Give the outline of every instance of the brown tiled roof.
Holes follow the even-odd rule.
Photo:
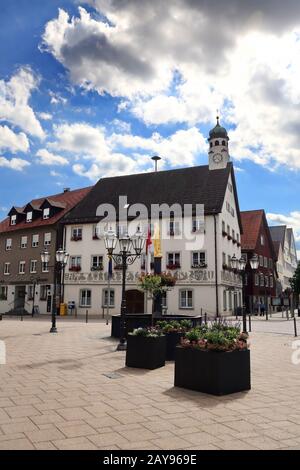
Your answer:
[[[258,239],[260,232],[260,228],[262,223],[264,224],[269,243],[270,248],[272,252],[274,260],[277,260],[277,258],[274,247],[266,217],[264,209],[259,210],[245,211],[241,212],[241,216],[243,231],[241,238],[241,246],[242,250],[254,250],[257,244]]]
[[[249,250],[254,250],[258,239],[260,228],[264,214],[264,210],[254,210],[250,211],[241,211],[241,217],[243,229],[243,233],[241,239],[242,249]]]
[[[52,225],[56,223],[74,207],[88,194],[92,187],[86,187],[88,188],[79,189],[72,191],[65,192],[54,195],[48,196],[30,201],[31,206],[40,207],[46,198],[47,199],[52,202],[55,207],[62,207],[62,210],[49,219],[44,220],[40,217],[29,224],[23,221],[13,226],[10,225],[10,218],[8,217],[1,222],[0,223],[0,233],[6,232],[10,232],[19,230],[24,229],[28,229]]]

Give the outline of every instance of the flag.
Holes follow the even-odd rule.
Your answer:
[[[161,248],[160,229],[159,224],[156,224],[155,227],[153,239],[154,239],[154,258],[160,258],[162,257]]]
[[[146,244],[146,274],[151,273],[151,247],[152,243],[151,234],[151,228],[149,224],[147,237]]]

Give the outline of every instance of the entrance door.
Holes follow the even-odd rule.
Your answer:
[[[15,311],[24,309],[25,305],[26,287],[27,286],[15,286],[14,308]]]
[[[144,313],[144,293],[138,290],[129,290],[127,291],[126,292],[126,301],[127,313],[131,314],[136,313]]]

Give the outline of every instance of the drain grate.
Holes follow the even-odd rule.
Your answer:
[[[115,379],[122,378],[122,375],[118,373],[114,372],[111,372],[102,374],[104,376],[111,379]]]

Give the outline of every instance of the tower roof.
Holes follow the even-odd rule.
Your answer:
[[[216,138],[216,137],[229,139],[228,136],[227,131],[224,127],[220,126],[219,121],[219,116],[217,116],[217,123],[215,127],[209,131],[209,138]]]

